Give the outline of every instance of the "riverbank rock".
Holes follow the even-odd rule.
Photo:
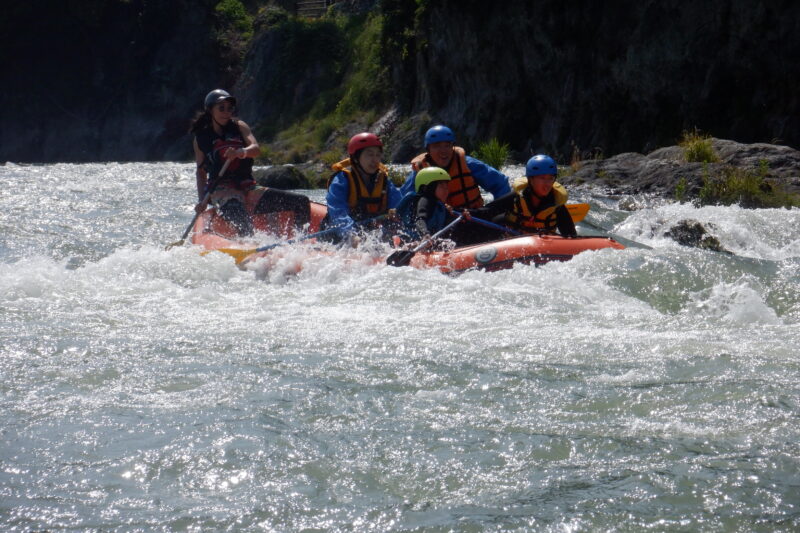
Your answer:
[[[685,161],[683,148],[676,146],[660,148],[645,155],[633,152],[619,154],[607,159],[595,159],[579,162],[574,173],[559,176],[559,181],[569,187],[589,186],[604,189],[610,194],[627,195],[651,195],[674,199],[678,188],[682,186],[687,197],[695,196],[702,186],[704,175],[717,175],[729,166],[757,172],[764,161],[766,165],[766,180],[790,193],[800,194],[800,151],[790,147],[763,143],[745,144],[723,139],[712,139],[712,146],[721,161],[707,164]]]
[[[261,168],[254,168],[253,175],[258,185],[286,190],[291,189],[306,189],[311,188],[310,182],[304,173],[293,165],[280,165],[276,166]]]

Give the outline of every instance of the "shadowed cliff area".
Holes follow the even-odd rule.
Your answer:
[[[256,20],[244,38],[223,25],[217,0],[124,0],[105,1],[12,3],[0,24],[6,44],[0,52],[0,65],[6,74],[0,102],[0,161],[38,162],[120,160],[188,160],[191,156],[188,123],[205,93],[216,86],[238,91],[243,114],[266,147],[288,129],[315,130],[295,151],[299,160],[341,151],[343,138],[358,129],[380,129],[398,148],[398,162],[419,147],[419,131],[432,122],[447,122],[467,147],[496,136],[521,157],[545,149],[565,162],[575,153],[645,152],[674,143],[684,129],[699,128],[716,136],[744,142],[774,142],[800,146],[800,106],[798,102],[800,6],[790,2],[758,3],[739,1],[701,5],[674,1],[573,5],[552,1],[421,1],[397,0],[340,2],[320,21],[304,21],[277,9],[264,11],[270,2],[237,2]],[[357,50],[367,37],[377,49],[369,62],[371,50]],[[376,121],[392,108],[391,120]],[[373,29],[359,34],[362,24]]]
[[[609,4],[589,3],[577,8],[561,2],[509,0],[505,2],[457,1],[424,2],[426,7],[413,13],[399,8],[406,2],[391,2],[408,21],[416,20],[415,43],[403,38],[399,26],[393,26],[396,46],[405,46],[410,56],[394,71],[401,93],[398,98],[412,112],[426,110],[444,122],[455,125],[464,136],[474,139],[498,136],[516,148],[555,150],[568,156],[573,142],[582,150],[602,149],[606,154],[628,151],[647,151],[674,142],[682,130],[698,127],[719,136],[747,142],[779,140],[797,146],[800,139],[800,120],[797,91],[800,67],[794,59],[800,52],[800,8],[793,2],[758,3],[739,1],[708,4],[671,1],[652,1]]]

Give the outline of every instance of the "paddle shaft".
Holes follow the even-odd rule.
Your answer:
[[[431,244],[434,240],[450,230],[458,223],[461,221],[464,215],[462,214],[457,215],[459,216],[444,227],[444,228],[437,232],[433,235],[426,239],[416,247],[410,251],[413,253],[415,253],[425,248]]]
[[[215,190],[217,185],[227,169],[232,160],[227,158],[216,179],[207,188],[207,190],[203,198],[200,203],[204,203],[208,201],[211,195]],[[194,216],[181,237],[181,241],[184,241],[193,228],[196,221],[200,215],[200,212],[196,212]]]
[[[523,235],[523,233],[512,228],[494,223],[471,215],[468,221],[473,221],[480,224],[490,228],[495,229],[502,231],[507,232],[513,235]],[[453,211],[458,214],[463,214],[457,211]]]

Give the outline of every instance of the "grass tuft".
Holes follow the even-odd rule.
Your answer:
[[[501,169],[508,159],[509,151],[509,145],[505,143],[501,143],[497,138],[493,138],[487,142],[479,144],[474,153],[474,157],[484,162],[497,169]]]
[[[684,151],[684,157],[687,162],[714,163],[721,161],[713,147],[711,135],[703,134],[695,128],[691,131],[684,131],[682,139],[678,144]]]

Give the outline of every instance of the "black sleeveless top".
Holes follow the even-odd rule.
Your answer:
[[[232,120],[223,127],[222,135],[218,135],[211,125],[195,134],[195,138],[199,148],[204,155],[203,167],[208,174],[210,183],[216,180],[224,162],[222,155],[228,147],[238,149],[246,147],[246,142],[241,132],[237,121]],[[232,159],[224,175],[217,185],[224,185],[242,188],[249,188],[255,183],[252,176],[253,159],[249,158],[242,159]]]

